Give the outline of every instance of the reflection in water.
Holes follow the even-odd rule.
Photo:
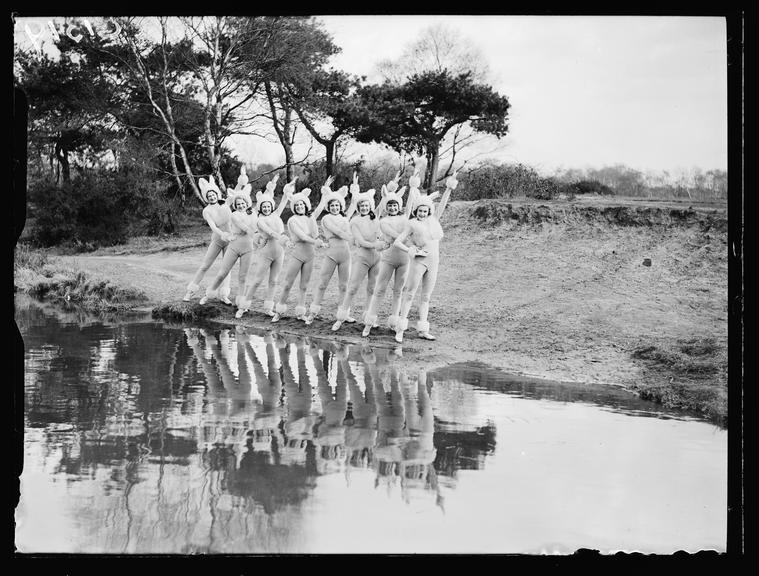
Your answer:
[[[503,469],[503,453],[530,473],[518,451],[551,449],[536,470],[549,461],[560,467],[552,423],[541,426],[545,439],[524,426],[545,416],[531,410],[523,384],[520,395],[470,369],[407,373],[385,351],[220,328],[184,328],[148,321],[111,325],[64,316],[56,309],[17,301],[16,319],[25,341],[25,463],[15,542],[21,551],[151,553],[229,553],[355,551],[459,551],[536,552],[546,543],[565,537],[569,551],[582,546],[625,550],[626,533],[607,541],[604,526],[565,529],[550,515],[540,524],[541,507],[531,504],[535,517],[503,527],[504,518],[519,517],[519,506],[530,505],[529,491],[514,501],[511,490],[523,481],[517,468]],[[659,410],[613,390],[613,418],[638,421],[625,413]],[[344,520],[347,514],[364,516],[374,536],[356,534]],[[693,540],[724,548],[724,543],[703,529]],[[496,548],[474,530],[484,530],[499,542]],[[560,421],[561,434],[571,437],[571,421]],[[601,389],[591,402],[606,407]],[[532,497],[547,501],[544,484]],[[703,452],[716,448],[699,436]],[[684,418],[677,424],[704,425]],[[707,489],[701,496],[715,500]],[[652,551],[661,542],[651,539]]]

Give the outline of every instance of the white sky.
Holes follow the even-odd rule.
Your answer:
[[[337,68],[378,81],[374,74],[377,61],[395,58],[430,25],[440,23],[455,30],[481,50],[490,68],[493,88],[507,96],[511,104],[509,135],[499,142],[490,142],[479,149],[481,157],[528,164],[542,171],[564,168],[600,167],[620,163],[642,170],[727,169],[727,66],[725,18],[716,17],[465,16],[402,16],[319,16],[342,50],[331,62]],[[253,137],[235,137],[234,148],[242,160],[255,163],[284,161],[280,146]],[[44,18],[19,19],[15,33],[22,34],[24,20],[46,21]],[[321,156],[321,146],[314,149]]]
[[[510,100],[510,129],[505,148],[498,157],[506,161],[527,163],[539,169],[595,167],[620,163],[640,169],[671,170],[696,166],[706,169],[727,168],[727,76],[726,27],[724,18],[709,17],[465,16],[330,16],[321,18],[343,52],[334,59],[335,66],[354,73],[371,75],[378,60],[399,57],[405,44],[416,38],[425,27],[438,22],[455,29],[481,49],[491,70],[493,87]]]

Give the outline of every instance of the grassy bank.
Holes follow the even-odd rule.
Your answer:
[[[83,270],[59,264],[42,251],[33,249],[25,244],[18,244],[15,250],[14,259],[14,290],[51,301],[58,301],[72,303],[92,312],[124,312],[148,300],[146,294],[135,287],[123,287],[115,285],[107,279],[98,278]]]
[[[680,408],[701,412],[711,420],[725,426],[727,425],[727,348],[712,338],[696,338],[639,347],[632,352],[632,357],[642,365],[642,379],[629,386],[642,398],[657,401],[670,408]]]

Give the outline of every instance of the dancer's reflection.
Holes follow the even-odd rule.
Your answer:
[[[336,360],[336,387],[334,396],[329,383],[328,375],[319,361],[318,357],[314,352],[314,362],[316,366],[319,399],[321,404],[322,413],[315,430],[315,441],[324,471],[341,467],[346,455],[345,442],[345,427],[343,423],[346,417],[347,407],[347,384],[346,375],[348,368],[349,346],[337,343],[333,348],[333,353]]]
[[[286,410],[287,414],[284,429],[285,446],[283,448],[283,457],[285,463],[305,461],[306,468],[309,473],[315,473],[315,465],[313,439],[313,428],[317,418],[312,412],[312,388],[306,365],[306,349],[308,345],[306,339],[300,338],[295,342],[298,371],[298,377],[296,381],[290,362],[290,347],[285,343],[279,350],[286,401]]]
[[[347,452],[348,467],[368,467],[372,464],[373,456],[373,450],[377,436],[377,408],[375,396],[374,383],[380,379],[377,371],[376,356],[370,347],[364,346],[360,352],[365,364],[364,379],[365,391],[363,393],[350,367],[346,362],[346,376],[350,397],[348,408],[349,417],[346,418],[345,441]]]
[[[436,472],[433,465],[436,455],[433,441],[434,427],[434,420],[430,397],[430,389],[432,382],[428,377],[425,370],[421,369],[418,373],[416,385],[416,394],[413,394],[413,384],[407,382],[404,390],[406,423],[409,437],[402,447],[402,458],[400,466],[401,485],[404,499],[408,501],[410,497],[409,490],[416,489],[435,490],[438,495],[438,504],[442,506],[442,498],[439,493]]]
[[[208,329],[200,329],[201,334],[205,337],[206,349],[210,352],[220,379],[213,380],[207,391],[207,405],[202,440],[206,447],[213,444],[222,444],[227,446],[234,454],[238,462],[242,455],[248,427],[249,403],[237,401],[247,387],[249,399],[250,381],[249,373],[246,378],[248,383],[238,384],[230,367],[231,353],[229,337],[229,331],[225,329],[220,331],[217,339]],[[207,377],[213,369],[206,366],[203,370]],[[206,354],[202,354],[204,361]]]
[[[245,339],[245,347],[253,367],[256,384],[258,392],[261,398],[262,406],[262,412],[268,413],[273,411],[279,403],[279,399],[282,392],[282,385],[273,336],[268,332],[263,339],[266,346],[266,352],[267,368],[265,371],[262,363],[250,342],[250,337]]]
[[[251,375],[248,363],[252,364],[258,391],[261,395],[261,404],[248,402],[250,415],[247,434],[248,438],[247,449],[270,453],[277,462],[279,455],[279,447],[283,441],[279,436],[279,424],[281,417],[276,407],[281,386],[281,382],[278,370],[274,362],[274,369],[270,371],[268,378],[258,357],[250,342],[250,336],[245,331],[245,327],[237,326],[238,364],[239,380],[248,382],[248,395],[252,389]],[[273,339],[267,335],[268,343],[266,348],[271,348],[271,355],[274,355]]]
[[[374,382],[375,394],[375,400],[378,416],[378,427],[377,440],[374,452],[376,474],[376,486],[382,481],[388,483],[388,489],[393,484],[399,471],[398,466],[402,459],[402,444],[406,441],[407,433],[405,422],[405,410],[401,385],[406,382],[405,372],[401,371],[394,365],[389,365],[381,370],[378,379]],[[390,390],[386,392],[384,384],[386,380],[389,384]]]

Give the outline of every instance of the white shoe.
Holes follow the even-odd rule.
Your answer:
[[[364,337],[368,337],[370,335],[372,327],[374,326],[370,325],[366,325],[363,330],[362,332],[362,336]]]
[[[219,299],[222,300],[220,301],[228,305],[232,305],[233,304],[231,300],[227,297],[223,297]]]
[[[435,337],[428,332],[420,332],[418,335],[420,338],[428,340],[436,340],[436,337]]]
[[[272,323],[280,321],[281,315],[282,314],[275,312],[273,316],[271,321]]]
[[[397,331],[395,335],[395,338],[396,342],[401,343],[403,340],[403,331]]]
[[[272,310],[264,310],[264,314],[265,314],[270,317],[273,317],[275,314],[276,313]]]
[[[338,320],[332,325],[331,330],[334,331],[338,331],[342,324],[342,321]]]
[[[192,291],[188,291],[184,296],[182,300],[185,302],[187,302],[191,300],[193,294]]]
[[[355,323],[356,321],[356,319],[354,317],[348,316],[345,320],[346,323]]]
[[[240,318],[249,310],[246,309],[238,309],[235,314],[235,318],[239,319]]]
[[[208,298],[207,296],[203,296],[199,301],[200,306],[201,305],[203,305],[208,302]]]

